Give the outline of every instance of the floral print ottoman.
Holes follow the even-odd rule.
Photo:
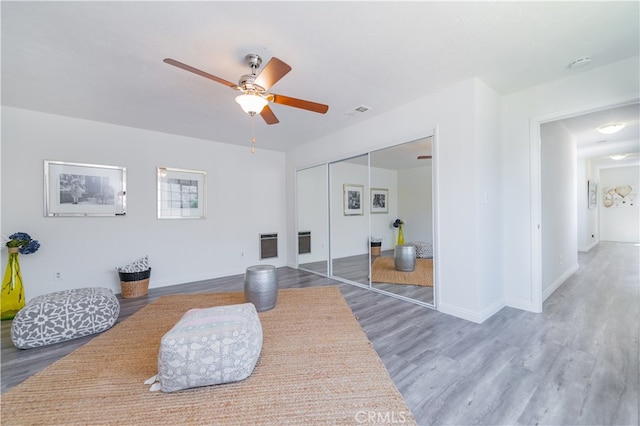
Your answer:
[[[36,297],[29,301],[25,307],[19,311],[13,320],[11,331],[11,338],[13,343],[17,348],[26,349],[49,345],[105,331],[114,325],[120,312],[120,304],[113,292],[106,288],[95,287],[68,290],[56,292]]]

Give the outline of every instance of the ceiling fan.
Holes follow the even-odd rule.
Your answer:
[[[163,62],[212,80],[227,86],[243,93],[236,97],[236,101],[240,104],[244,111],[253,116],[260,114],[266,123],[270,125],[279,123],[279,121],[269,106],[270,102],[324,114],[329,110],[327,105],[267,92],[276,83],[291,70],[291,66],[273,56],[260,73],[255,74],[262,62],[262,58],[256,54],[249,54],[244,58],[251,69],[251,74],[241,76],[237,85],[233,83],[170,58],[166,58]]]

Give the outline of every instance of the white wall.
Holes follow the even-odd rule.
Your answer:
[[[502,228],[502,206],[504,202],[511,202],[507,198],[503,199],[501,190],[503,179],[500,165],[504,160],[501,155],[500,146],[501,142],[500,131],[501,121],[500,116],[502,97],[485,84],[476,84],[475,89],[475,141],[472,148],[475,156],[475,174],[473,184],[466,182],[467,186],[476,189],[470,192],[470,204],[476,209],[475,216],[476,223],[475,238],[479,306],[483,307],[479,317],[487,318],[505,305],[502,266],[496,259],[503,258],[502,236],[503,232],[510,232]],[[460,155],[465,155],[463,150]]]
[[[576,189],[577,173],[576,169],[577,159],[576,140],[562,123],[556,121],[541,125],[541,166],[544,171],[541,176],[541,188],[542,192],[541,209],[542,285],[543,299],[547,298],[556,289],[578,268],[577,259],[577,196]]]
[[[298,202],[297,209],[298,230],[311,232],[311,253],[299,254],[298,263],[307,263],[321,261],[327,261],[329,253],[329,234],[327,217],[328,213],[328,167],[324,165],[301,170],[297,174],[297,198]]]
[[[578,222],[577,239],[578,251],[587,252],[596,245],[599,239],[598,220],[598,207],[589,207],[588,186],[588,182],[598,185],[598,173],[593,169],[591,159],[578,158],[577,163],[577,180],[576,184],[577,198],[577,206]]]
[[[405,242],[419,241],[433,244],[432,179],[432,166],[427,166],[398,171],[399,193],[399,201],[398,216],[404,220],[406,224],[403,227],[403,233],[405,237]]]
[[[333,259],[369,253],[369,212],[368,208],[369,198],[368,180],[369,180],[368,166],[343,162],[330,164],[330,196],[331,224],[330,228],[331,236],[331,258]],[[362,185],[362,215],[344,215],[344,184]]]
[[[368,183],[368,167],[347,162],[330,163],[330,196],[331,224],[330,228],[331,236],[331,259],[368,253],[369,244],[369,217],[367,208],[369,199],[367,181]],[[363,215],[344,215],[344,184],[357,184],[363,186],[362,199]]]
[[[628,167],[607,168],[600,170],[600,182],[598,198],[598,203],[600,211],[600,219],[601,241],[609,241],[636,243],[640,243],[640,209],[638,205],[640,200],[638,196],[640,195],[640,167],[636,166],[630,166]],[[604,206],[604,193],[607,188],[614,188],[621,185],[632,185],[635,190],[635,196],[626,196],[634,199],[634,203],[625,203],[624,206],[613,206],[608,208]]]
[[[541,307],[541,292],[533,266],[539,256],[534,233],[538,235],[537,226],[539,222],[539,205],[532,202],[537,196],[539,170],[532,169],[532,163],[539,154],[538,123],[586,112],[640,98],[639,76],[639,58],[635,57],[606,66],[583,72],[570,77],[528,89],[503,98],[502,117],[503,122],[502,137],[502,165],[504,208],[502,216],[504,233],[503,248],[504,282],[508,305],[537,312]]]
[[[436,281],[439,286],[437,305],[439,310],[478,322],[487,318],[502,306],[502,288],[500,251],[501,232],[500,219],[502,190],[499,175],[499,127],[500,119],[499,97],[480,80],[470,79],[406,105],[362,122],[324,138],[301,146],[288,155],[289,176],[293,176],[297,168],[348,157],[431,135],[436,128],[438,152],[434,159],[434,168],[437,172],[434,202],[436,209],[436,222],[439,227],[434,248],[438,254],[436,258]],[[485,208],[479,209],[478,187],[495,196]],[[488,237],[484,240],[489,246],[489,250],[476,244],[477,232]],[[491,158],[490,165],[482,166],[480,159]],[[289,262],[294,262],[295,252],[289,251]],[[289,199],[290,206],[296,201]]]
[[[372,167],[370,168],[371,188],[385,188],[389,190],[388,197],[388,213],[378,213],[370,215],[371,225],[371,235],[377,238],[383,238],[381,250],[390,250],[394,248],[397,242],[397,230],[391,225],[396,218],[402,216],[403,208],[401,207],[401,194],[400,192],[403,188],[403,184],[399,181],[398,172],[391,170]]]
[[[251,155],[249,148],[6,107],[2,107],[2,234],[7,235],[19,231],[27,232],[43,244],[37,253],[20,257],[27,298],[58,290],[90,286],[104,286],[120,292],[119,281],[115,268],[146,254],[150,256],[152,269],[151,288],[243,273],[247,265],[268,263],[283,267],[286,252],[285,157],[283,153],[261,150]],[[127,166],[127,213],[125,217],[43,217],[43,163],[45,159],[72,162]],[[203,220],[156,220],[156,166],[164,166],[206,171],[208,175],[207,218]],[[258,234],[279,232],[279,258],[260,262]],[[62,280],[54,281],[54,272],[62,272]],[[2,250],[2,264],[6,265],[6,250]]]

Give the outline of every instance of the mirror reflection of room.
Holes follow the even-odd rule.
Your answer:
[[[434,284],[433,275],[433,199],[432,192],[433,170],[432,138],[428,137],[411,142],[372,152],[370,156],[371,180],[371,195],[381,194],[386,199],[387,209],[382,209],[372,204],[371,227],[371,241],[381,243],[378,256],[378,250],[371,249],[371,285],[376,289],[423,302],[430,305],[434,303],[433,288]],[[407,246],[412,249],[403,250],[416,258],[409,266],[397,264],[402,258],[401,249]]]
[[[369,255],[368,251],[369,231],[369,205],[368,182],[369,177],[368,160],[368,154],[355,157],[336,162],[330,164],[330,173],[331,213],[330,219],[332,276],[351,282],[369,286]]]
[[[299,268],[323,275],[328,275],[329,241],[328,222],[327,218],[328,210],[328,199],[327,164],[321,165],[297,171],[298,250],[298,260]]]
[[[434,307],[433,240],[433,159],[432,136],[420,139],[350,158],[297,171],[298,257],[299,268],[388,294]],[[396,267],[396,248],[399,244],[410,248],[411,268]]]

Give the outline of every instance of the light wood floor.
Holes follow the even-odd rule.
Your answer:
[[[601,243],[588,253],[579,254],[580,269],[545,302],[543,314],[534,314],[506,307],[480,326],[436,311],[302,271],[286,268],[277,269],[280,288],[338,285],[420,425],[637,425],[639,420],[639,355],[640,247],[631,244]],[[21,351],[12,346],[9,335],[10,321],[3,321],[2,326],[1,371],[2,393],[89,340],[89,337],[46,347]],[[241,290],[243,277],[239,275],[209,281],[151,290],[147,298],[123,300],[119,322],[158,296],[166,294]]]
[[[378,256],[372,256],[370,259],[368,254],[333,259],[333,276],[341,278],[375,288],[379,290],[422,302],[434,306],[434,292],[432,287],[428,287],[416,285],[403,285],[374,282],[370,284],[369,279],[369,262],[373,263]],[[323,262],[316,262],[298,265],[300,268],[319,273],[325,276],[327,275],[327,261]],[[394,256],[394,250],[386,250],[381,253],[382,256]]]

